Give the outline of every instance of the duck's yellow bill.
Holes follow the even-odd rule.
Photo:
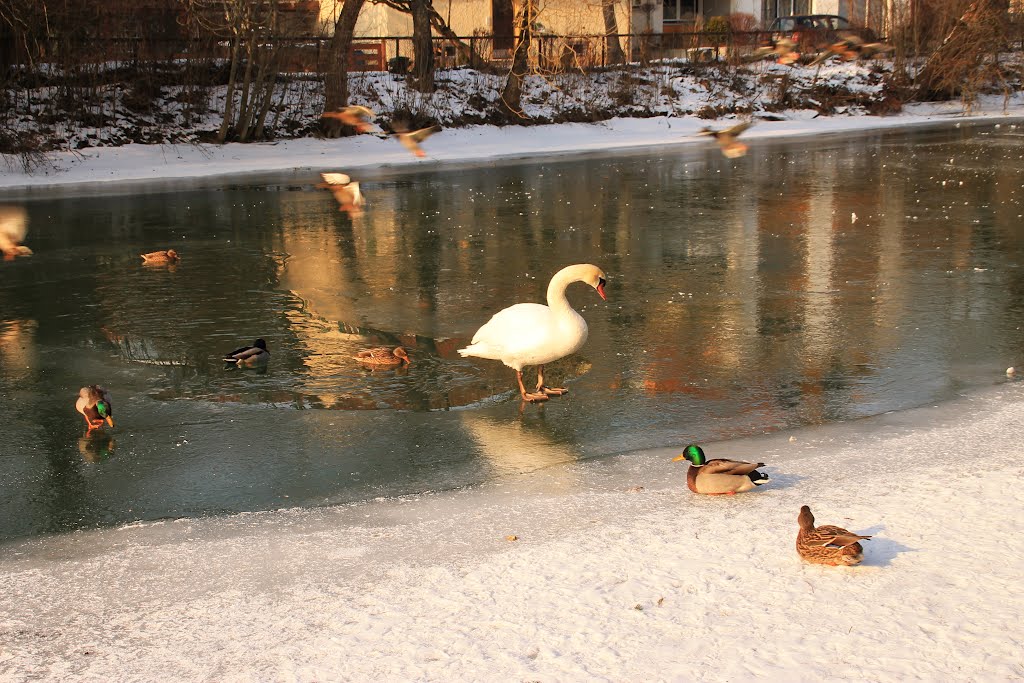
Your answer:
[[[114,427],[114,423],[112,417],[108,416],[106,419],[106,420],[110,427]]]
[[[672,459],[672,462],[680,461],[686,459],[685,453],[680,455]]]

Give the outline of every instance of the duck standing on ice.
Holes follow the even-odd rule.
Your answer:
[[[89,432],[101,426],[106,422],[109,426],[114,427],[114,422],[112,416],[112,402],[109,392],[103,387],[99,385],[90,385],[80,389],[78,398],[76,402],[76,410],[83,415]]]
[[[595,288],[602,299],[606,299],[605,290],[606,280],[604,272],[596,266],[589,264],[577,264],[563,268],[552,277],[547,290],[547,305],[532,303],[519,303],[499,311],[477,331],[468,347],[458,350],[459,355],[498,360],[515,371],[522,398],[529,402],[547,401],[550,396],[558,396],[568,392],[567,388],[553,388],[545,386],[543,373],[544,365],[572,354],[582,347],[588,336],[588,324],[570,305],[565,294],[567,287],[574,282],[583,282]],[[535,392],[527,392],[522,380],[522,368],[527,365],[538,366],[538,381]]]

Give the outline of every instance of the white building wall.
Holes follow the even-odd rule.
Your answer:
[[[537,20],[547,31],[558,34],[604,34],[604,25],[601,0],[548,0],[541,3]],[[492,9],[491,0],[434,0],[433,6],[458,36],[471,36],[475,32],[491,33],[492,28]],[[361,10],[356,29],[356,36],[410,36],[412,32],[411,16],[381,5],[375,5],[367,2]],[[320,20],[327,35],[332,34],[334,22],[343,4],[342,0],[321,0]],[[630,29],[629,0],[616,0],[616,10],[619,33],[628,33]]]
[[[812,0],[811,5],[811,13],[818,14],[841,15],[839,8],[839,0]]]
[[[752,15],[760,20],[761,10],[761,4],[760,0],[732,0],[733,13],[743,13]]]

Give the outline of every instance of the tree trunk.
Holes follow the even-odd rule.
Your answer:
[[[233,119],[234,101],[237,79],[238,65],[239,61],[238,57],[241,47],[240,43],[241,39],[237,36],[233,36],[231,43],[231,63],[226,93],[225,105],[221,125],[218,131],[216,140],[218,144],[224,143],[226,139]]]
[[[329,65],[325,74],[325,111],[334,111],[348,105],[348,60],[357,19],[365,0],[346,0],[335,26],[335,31],[331,41],[328,59]],[[328,136],[337,137],[341,129],[341,123],[332,119],[326,119],[325,132]]]
[[[417,90],[422,93],[431,93],[435,90],[434,81],[434,60],[430,10],[430,0],[410,0],[410,7],[413,23],[414,72],[415,84]]]
[[[615,0],[602,0],[602,6],[606,37],[606,64],[620,64],[624,62],[624,56],[618,36],[618,31]]]
[[[518,37],[514,50],[512,65],[501,95],[501,104],[506,113],[518,117],[523,117],[521,102],[523,82],[529,70],[529,52],[532,40],[532,31],[535,11],[532,0],[525,0],[520,16]]]

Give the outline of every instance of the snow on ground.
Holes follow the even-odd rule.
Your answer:
[[[367,168],[478,161],[588,152],[604,152],[641,147],[657,147],[660,154],[672,146],[711,144],[706,137],[695,136],[704,125],[721,128],[736,122],[734,118],[711,122],[694,117],[658,117],[648,118],[618,118],[594,124],[571,123],[524,127],[473,126],[443,131],[424,142],[427,158],[417,159],[396,142],[368,135],[332,139],[298,138],[269,143],[212,145],[149,145],[135,144],[50,153],[51,164],[27,175],[14,157],[0,158],[0,191],[88,183],[111,183],[240,174],[264,171],[303,173],[319,170],[356,171]],[[784,121],[760,121],[743,136],[751,143],[783,136],[823,134],[957,121],[1001,121],[1024,116],[1024,93],[1007,104],[1002,97],[985,98],[966,115],[958,103],[908,106],[902,114],[891,116],[815,117],[814,112],[788,112]]]
[[[296,510],[138,524],[119,529],[81,532],[6,545],[0,557],[0,679],[7,681],[461,681],[465,680],[594,681],[1000,681],[1024,679],[1023,591],[1024,541],[1014,530],[1024,514],[1020,444],[1024,442],[1024,383],[1012,382],[950,403],[851,422],[705,446],[709,455],[765,460],[773,482],[749,494],[698,497],[685,490],[685,466],[669,461],[675,449],[635,453],[606,460],[554,467],[501,484],[320,510]],[[809,503],[821,523],[835,523],[868,535],[865,564],[855,568],[803,565],[794,551],[797,511]]]

